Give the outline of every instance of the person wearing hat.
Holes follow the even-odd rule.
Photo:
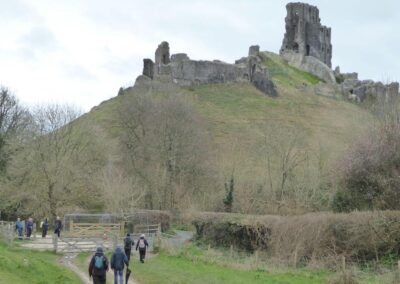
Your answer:
[[[129,262],[130,260],[131,251],[133,244],[134,246],[134,241],[132,239],[130,235],[130,233],[127,233],[126,237],[124,239],[124,250],[126,255],[128,259]]]
[[[106,282],[106,271],[107,273],[109,267],[109,263],[107,258],[104,254],[102,247],[98,247],[95,253],[90,262],[88,272],[89,270],[89,277],[93,279],[93,284],[105,284]]]
[[[136,252],[139,248],[140,262],[143,263],[144,263],[145,256],[146,252],[146,248],[149,246],[144,234],[142,234],[139,239],[136,246]]]

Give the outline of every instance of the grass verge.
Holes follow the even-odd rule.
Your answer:
[[[225,283],[239,284],[252,283],[262,283],[266,284],[270,283],[281,284],[287,283],[296,284],[301,284],[326,283],[328,275],[328,273],[320,271],[297,270],[295,271],[284,271],[246,270],[239,270],[209,263],[204,261],[198,261],[190,259],[182,255],[173,256],[162,253],[155,257],[150,259],[144,264],[137,264],[133,266],[134,277],[141,283],[151,284],[152,283],[175,283],[173,284],[184,283],[202,284]]]
[[[82,283],[79,277],[71,271],[59,264],[58,260],[59,256],[50,252],[41,252],[24,249],[16,247],[10,247],[0,243],[0,284],[24,284],[28,283],[33,284],[49,284],[53,283],[62,284],[70,284]]]

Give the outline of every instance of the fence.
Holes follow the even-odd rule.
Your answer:
[[[71,220],[69,230],[65,234],[70,237],[102,237],[119,236],[123,236],[124,232],[124,222],[118,223],[75,223]]]
[[[4,221],[0,221],[0,235],[7,243],[11,243],[15,237],[15,223],[13,222]]]
[[[138,225],[134,226],[134,234],[137,235],[145,234],[146,236],[151,237],[160,236],[161,234],[161,224],[153,224],[151,225]]]

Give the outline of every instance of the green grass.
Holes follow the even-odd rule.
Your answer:
[[[202,261],[193,261],[182,256],[170,256],[162,253],[157,257],[151,258],[144,264],[136,264],[132,267],[136,279],[141,283],[151,284],[152,283],[186,283],[199,284],[228,283],[233,284],[262,283],[266,284],[270,283],[281,284],[287,283],[296,284],[302,284],[325,283],[328,276],[326,272],[302,270],[278,272],[280,271],[259,271],[255,270],[247,271],[224,267],[214,264],[207,263]]]
[[[16,247],[9,247],[0,243],[0,284],[24,284],[28,283],[33,284],[51,284],[55,283],[60,284],[70,284],[82,283],[79,277],[73,272],[64,267],[58,262],[59,256],[49,252],[41,252],[33,251]]]
[[[264,63],[273,79],[280,82],[285,84],[292,85],[302,83],[308,83],[314,85],[318,83],[323,81],[315,76],[307,72],[303,71],[291,66],[286,62],[278,55],[270,52],[265,52],[260,54],[263,57]]]

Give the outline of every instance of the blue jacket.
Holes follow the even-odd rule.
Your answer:
[[[128,259],[121,247],[117,247],[112,256],[111,261],[111,268],[115,270],[124,270],[124,266],[129,264]]]
[[[28,229],[32,230],[33,228],[33,221],[27,221],[26,225],[27,229]]]
[[[15,228],[17,231],[22,230],[23,230],[24,226],[23,222],[21,221],[17,221],[15,224]]]

